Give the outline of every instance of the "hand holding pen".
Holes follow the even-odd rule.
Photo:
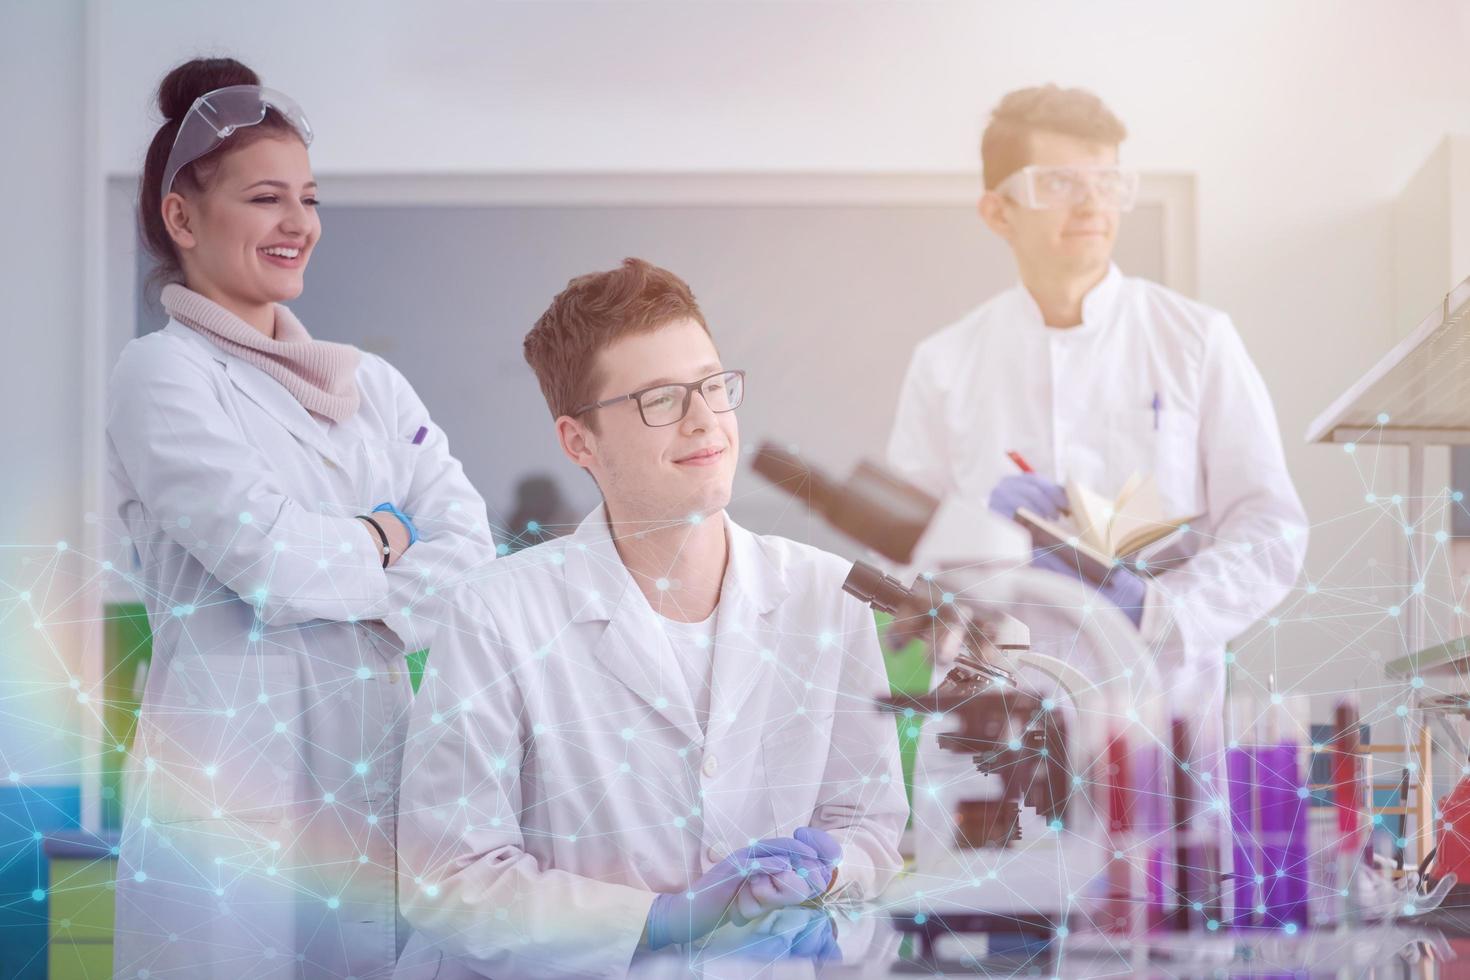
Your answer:
[[[1013,450],[1005,454],[1022,472],[1001,479],[990,494],[988,505],[991,510],[1003,517],[1013,519],[1018,508],[1023,507],[1045,519],[1054,519],[1068,511],[1068,501],[1065,489],[1053,481],[1039,475],[1019,453]]]

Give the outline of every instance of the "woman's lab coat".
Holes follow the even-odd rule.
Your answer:
[[[871,611],[841,590],[848,562],[779,537],[753,535],[724,518],[730,553],[718,608],[708,733],[698,725],[691,693],[658,617],[624,568],[600,507],[573,534],[497,561],[480,595],[486,605],[440,642],[413,709],[399,828],[401,908],[416,930],[400,965],[401,976],[618,976],[630,969],[655,892],[681,893],[733,849],[810,824],[834,834],[845,851],[839,882],[850,880],[853,898],[877,895],[901,865],[896,846],[908,815],[893,720],[872,705],[889,690]]]
[[[1154,475],[1168,516],[1203,515],[1162,555],[1169,569],[1148,580],[1141,632],[1180,703],[1221,705],[1225,645],[1282,600],[1300,572],[1309,535],[1306,516],[1288,473],[1271,397],[1228,316],[1146,280],[1126,277],[1115,266],[1085,299],[1081,326],[1048,329],[1030,292],[1018,284],[919,345],[908,369],[887,454],[894,467],[936,494],[963,494],[983,502],[1000,479],[1018,472],[1006,453],[1014,449],[1040,474],[1063,483],[1071,479],[1109,497],[1134,473]]]
[[[395,818],[402,746],[411,694],[404,653],[426,647],[453,596],[495,555],[484,505],[408,382],[382,359],[365,353],[357,372],[362,407],[340,425],[313,417],[274,379],[175,321],[160,332],[132,341],[121,355],[109,389],[108,453],[120,514],[139,562],[128,578],[146,602],[152,635],[152,660],[130,764],[117,895],[115,962],[118,976],[369,977],[390,973],[402,938],[395,914]],[[422,537],[389,571],[357,515],[387,500],[412,515]]]

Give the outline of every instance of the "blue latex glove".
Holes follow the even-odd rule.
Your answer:
[[[672,943],[686,943],[703,936],[726,922],[741,926],[771,911],[799,904],[820,893],[796,869],[796,864],[805,862],[810,868],[821,864],[820,856],[810,847],[792,838],[771,838],[734,852],[704,873],[686,893],[657,895],[649,911],[646,930],[649,949],[657,950]]]
[[[836,922],[826,911],[802,907],[779,909],[744,929],[723,930],[710,938],[708,945],[703,946],[701,955],[707,963],[728,958],[748,961],[742,973],[755,974],[760,969],[786,960],[801,959],[821,963],[841,961],[841,951],[837,941]]]
[[[1033,554],[1032,565],[1074,578],[1096,589],[1098,593],[1124,612],[1136,627],[1140,627],[1146,593],[1146,583],[1139,575],[1122,565],[1113,565],[1102,586],[1098,586],[1083,575],[1075,562],[1068,559],[1066,549],[1048,550],[1037,549]]]
[[[826,913],[819,910],[810,910],[811,918],[804,926],[794,932],[788,956],[792,958],[803,958],[822,963],[840,961],[842,957],[840,948],[837,941],[837,930],[834,922]]]
[[[813,868],[804,862],[798,863],[796,872],[804,877],[810,875],[814,877],[816,886],[815,895],[825,894],[833,885],[836,868],[841,864],[842,848],[838,841],[826,832],[818,828],[808,826],[797,828],[792,835],[794,839],[812,849],[817,855],[821,863],[820,868]]]
[[[994,487],[989,497],[988,505],[991,510],[1008,519],[1013,519],[1018,508],[1025,507],[1045,519],[1056,519],[1068,505],[1066,491],[1059,485],[1035,473],[1022,473],[1003,478]]]
[[[806,881],[810,889],[810,897],[818,897],[828,890],[833,880],[833,873],[841,861],[842,849],[838,841],[825,831],[811,827],[798,827],[790,838],[766,838],[757,845],[769,854],[787,857],[795,874]]]
[[[837,931],[835,921],[825,911],[801,908],[783,910],[774,914],[761,927],[771,939],[779,940],[779,944],[769,947],[777,952],[771,959],[806,959],[821,963],[841,961],[841,951],[837,941]]]

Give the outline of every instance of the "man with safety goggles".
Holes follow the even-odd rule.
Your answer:
[[[1111,261],[1121,216],[1136,203],[1140,178],[1119,166],[1118,148],[1127,130],[1093,93],[1049,85],[1012,92],[996,108],[981,141],[985,184],[978,213],[1013,250],[1021,282],[920,344],[908,369],[888,450],[893,465],[933,491],[977,496],[1008,518],[1022,507],[1053,520],[1070,506],[1066,485],[1072,481],[1113,500],[1133,475],[1154,477],[1165,516],[1202,514],[1147,561],[1113,565],[1097,592],[1126,615],[1160,657],[1161,674],[1174,689],[1217,719],[1227,644],[1284,598],[1300,570],[1306,544],[1307,520],[1286,468],[1270,395],[1228,316],[1147,280],[1125,276]],[[1035,563],[1078,578],[1080,563],[1055,549],[1037,548]]]

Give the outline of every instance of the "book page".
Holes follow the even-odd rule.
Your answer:
[[[1156,483],[1152,476],[1139,478],[1135,475],[1124,487],[1129,491],[1126,497],[1120,495],[1106,541],[1109,554],[1119,555],[1135,549],[1124,548],[1124,542],[1139,536],[1148,537],[1160,532],[1166,534],[1173,530],[1165,524],[1162,500]]]
[[[1105,554],[1112,555],[1109,543],[1110,529],[1114,514],[1114,502],[1081,485],[1074,480],[1070,480],[1067,485],[1067,493],[1073,521],[1077,528],[1077,536],[1092,548]]]
[[[1147,485],[1152,485],[1152,477],[1143,475],[1135,471],[1124,483],[1122,487],[1118,492],[1114,501],[1114,513],[1119,513],[1125,510],[1134,494]]]
[[[1181,526],[1198,520],[1204,515],[1166,516],[1161,494],[1153,477],[1149,476],[1141,481],[1115,515],[1110,536],[1111,554],[1119,558],[1136,556],[1145,549],[1173,535]]]

